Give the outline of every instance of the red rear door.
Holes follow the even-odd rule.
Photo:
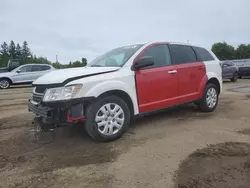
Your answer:
[[[199,90],[202,80],[206,74],[205,64],[202,62],[198,62],[196,55],[194,51],[191,47],[187,45],[183,45],[171,44],[170,46],[172,58],[174,63],[177,67],[177,69],[179,80],[179,88],[178,92],[179,100],[180,98],[179,103],[183,103],[192,101],[198,99],[200,95],[199,94]]]
[[[136,77],[136,83],[139,111],[140,113],[147,112],[159,109],[166,107],[171,106],[177,103],[178,87],[178,76],[176,68],[176,65],[172,65],[168,46],[165,44],[156,44],[150,46],[141,53],[136,59],[140,58],[144,56],[150,56],[154,58],[155,66],[147,67],[143,69],[136,71],[135,75]]]

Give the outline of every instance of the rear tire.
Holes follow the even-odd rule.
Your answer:
[[[218,102],[218,89],[216,85],[212,83],[208,83],[205,88],[204,92],[203,97],[199,102],[199,106],[198,104],[199,109],[203,112],[212,112],[216,109]]]
[[[106,96],[108,97],[103,97],[99,99],[93,103],[88,106],[86,110],[86,121],[85,128],[89,136],[91,136],[94,140],[103,142],[108,141],[112,141],[117,139],[121,137],[129,126],[131,118],[131,114],[129,109],[128,106],[124,100],[116,96]]]
[[[8,79],[2,78],[4,79],[0,79],[0,89],[6,89],[10,87],[10,81]]]
[[[232,82],[237,82],[239,76],[237,72],[236,71],[231,79]]]

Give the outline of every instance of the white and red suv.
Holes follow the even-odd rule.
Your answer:
[[[86,67],[57,70],[46,74],[32,83],[34,87],[32,96],[29,101],[29,110],[36,114],[36,119],[39,119],[40,125],[44,131],[66,123],[72,123],[84,121],[86,130],[89,135],[96,140],[101,141],[108,141],[117,139],[123,134],[130,123],[133,117],[176,105],[186,103],[195,102],[203,112],[211,112],[215,110],[218,102],[218,97],[222,89],[222,70],[218,59],[211,51],[201,47],[185,44],[162,42],[154,43],[138,44],[116,48],[100,56],[91,62]]]

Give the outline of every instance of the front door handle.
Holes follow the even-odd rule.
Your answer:
[[[172,70],[167,72],[170,74],[174,74],[177,73],[177,70]]]

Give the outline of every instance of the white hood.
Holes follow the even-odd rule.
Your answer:
[[[62,83],[67,79],[76,77],[85,76],[98,73],[113,71],[119,69],[119,67],[82,67],[78,68],[71,68],[56,70],[50,72],[43,75],[33,82],[33,84],[37,85],[44,84],[57,84]]]

